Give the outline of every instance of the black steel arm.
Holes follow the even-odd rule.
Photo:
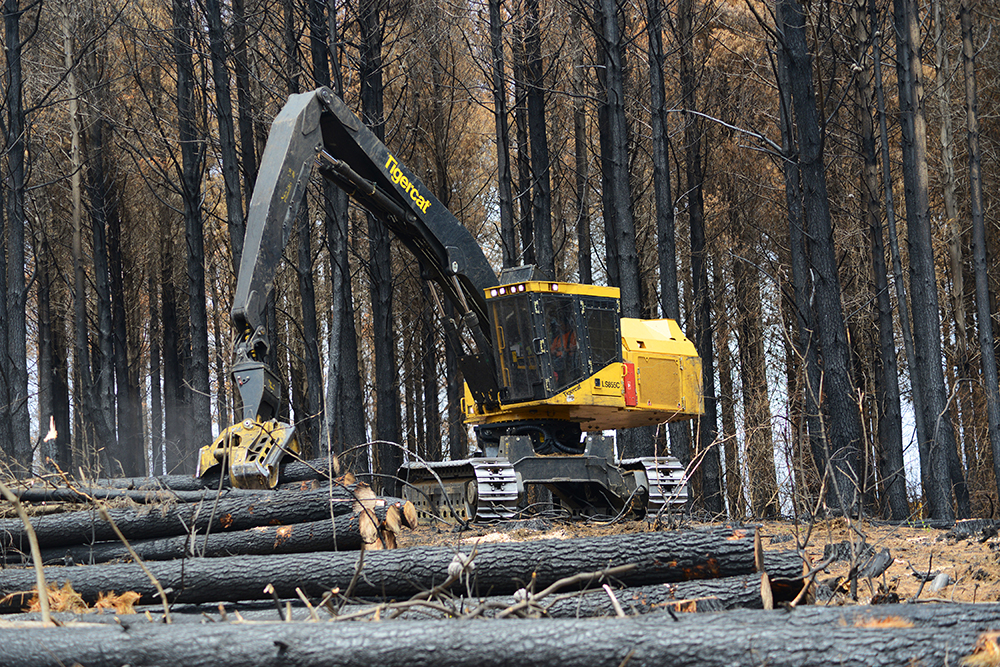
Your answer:
[[[473,236],[329,89],[322,88],[309,93],[292,95],[272,123],[248,213],[247,228],[231,319],[238,333],[233,374],[244,403],[244,418],[270,419],[278,413],[280,383],[266,367],[269,353],[264,305],[305,192],[313,166],[318,163],[321,174],[349,193],[356,201],[390,229],[420,262],[422,276],[435,282],[456,309],[479,349],[459,352],[472,392],[481,403],[496,404],[497,398],[491,331],[479,323],[488,321],[483,290],[497,284],[497,278]],[[452,342],[461,345],[452,325]]]

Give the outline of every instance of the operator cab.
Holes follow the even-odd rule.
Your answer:
[[[622,362],[622,349],[619,318],[619,290],[615,288],[555,282],[527,281],[486,289],[487,303],[495,336],[495,357],[501,401],[506,404],[548,399],[558,394],[612,363]]]

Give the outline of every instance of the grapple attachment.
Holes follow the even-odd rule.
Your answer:
[[[222,432],[211,445],[201,448],[198,469],[196,475],[200,477],[220,464],[229,474],[233,487],[251,489],[272,489],[278,484],[279,464],[286,454],[299,453],[300,447],[294,435],[295,427],[273,419],[264,421],[246,419]]]

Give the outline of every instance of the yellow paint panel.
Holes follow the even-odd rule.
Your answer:
[[[617,299],[621,297],[619,288],[611,287],[550,281],[551,282],[535,281],[527,281],[520,283],[516,283],[484,289],[486,299],[512,295],[510,294],[533,292],[537,293],[603,297]]]
[[[685,357],[698,355],[694,345],[683,333],[675,321],[670,319],[648,320],[642,320],[631,318],[621,318],[621,330],[624,348],[626,352],[669,354]]]

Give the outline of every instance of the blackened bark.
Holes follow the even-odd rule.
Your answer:
[[[501,18],[502,0],[489,0],[490,39],[492,62],[492,89],[494,104],[494,121],[496,134],[498,195],[502,250],[502,264],[504,268],[520,265],[518,259],[518,248],[513,216],[513,197],[511,181],[509,124],[507,102],[507,83],[503,44],[503,24]]]
[[[38,338],[39,408],[39,432],[44,438],[51,428],[55,428],[55,437],[43,442],[41,452],[43,465],[48,464],[48,459],[61,470],[67,471],[72,469],[70,434],[70,410],[67,354],[63,319],[55,316],[53,305],[54,265],[51,248],[46,236],[39,234],[36,240],[36,248],[38,283]]]
[[[6,287],[1,298],[7,298],[6,315],[3,321],[7,336],[7,347],[0,352],[7,356],[3,364],[7,374],[9,420],[11,441],[4,445],[10,447],[14,458],[21,466],[31,466],[30,415],[28,400],[27,343],[26,319],[27,291],[25,272],[25,244],[26,156],[28,127],[23,107],[22,50],[20,19],[23,11],[18,0],[4,0],[5,45],[7,69],[6,92],[7,120],[6,152],[10,193],[6,201],[7,222]]]
[[[423,308],[421,322],[422,347],[423,353],[421,362],[424,392],[423,397],[423,406],[425,413],[426,432],[425,443],[425,455],[431,460],[438,460],[442,459],[441,422],[438,388],[438,378],[440,374],[437,368],[437,360],[438,338],[435,333],[432,314],[429,307]],[[421,289],[424,303],[429,305],[431,301],[429,289],[435,289],[425,281],[421,281]],[[445,343],[445,353],[453,355],[450,343]]]
[[[96,409],[95,420],[96,449],[101,451],[101,466],[118,474],[124,458],[119,450],[116,436],[114,344],[107,231],[109,218],[118,214],[114,200],[115,194],[105,155],[105,131],[107,124],[100,109],[92,111],[86,147],[88,191],[91,217],[92,257],[94,268],[94,288],[97,299],[97,342],[91,349],[94,380],[92,388],[94,405]],[[91,62],[94,71],[100,66]]]
[[[809,270],[808,245],[806,239],[798,149],[795,143],[789,65],[786,51],[779,49],[777,55],[776,77],[778,81],[780,100],[780,117],[779,121],[783,152],[782,161],[789,235],[790,259],[792,273],[793,303],[796,334],[793,338],[795,359],[791,365],[796,369],[796,382],[803,406],[803,428],[798,427],[800,452],[807,446],[821,481],[827,473],[828,460],[819,408],[821,381],[818,353],[818,340],[815,330],[815,319],[810,300],[812,289],[812,278]],[[804,458],[800,457],[798,467],[802,474],[802,481],[811,482],[811,476],[806,468]],[[821,484],[818,479],[814,485],[807,485],[810,495],[819,490]],[[815,498],[804,498],[811,506]],[[807,486],[802,485],[801,492],[807,491]]]
[[[664,78],[664,67],[665,59],[662,40],[662,20],[665,10],[662,0],[646,0],[647,21],[646,25],[649,42],[648,56],[651,105],[651,133],[654,193],[656,205],[657,235],[657,251],[659,266],[660,305],[663,317],[680,321],[679,291],[677,277],[674,206],[672,191],[669,158],[670,147],[669,130]],[[690,426],[686,423],[673,422],[669,426],[671,454],[686,464],[691,460]]]
[[[694,319],[694,341],[702,362],[705,413],[699,418],[696,439],[696,452],[705,452],[703,463],[698,472],[702,478],[702,504],[711,514],[719,514],[724,510],[720,479],[721,467],[717,444],[718,426],[714,371],[714,354],[711,327],[711,290],[708,277],[709,255],[706,237],[704,205],[704,185],[702,143],[702,124],[692,112],[697,111],[695,58],[694,5],[693,0],[682,0],[677,9],[677,36],[680,52],[680,72],[683,108],[685,151],[691,255],[692,288]]]
[[[718,349],[719,398],[718,404],[722,429],[721,438],[725,467],[725,476],[724,485],[730,520],[739,520],[747,516],[740,450],[740,442],[737,435],[735,411],[736,400],[733,379],[733,362],[730,351],[730,327],[726,325],[717,329],[715,342]],[[713,266],[713,281],[715,288],[715,307],[722,312],[727,312],[728,302],[722,268],[717,261]],[[676,423],[689,428],[686,422]]]
[[[449,453],[452,460],[468,458],[468,443],[467,432],[461,408],[461,402],[464,392],[464,387],[460,380],[461,376],[458,370],[457,355],[453,345],[445,344],[445,365],[447,376],[447,412]],[[445,313],[447,318],[456,319],[455,307],[448,301],[445,305]],[[426,379],[433,382],[434,376]]]
[[[926,149],[926,123],[922,104],[923,96],[918,9],[911,0],[893,0],[893,14],[897,51],[897,76],[899,92],[904,184],[910,264],[910,294],[913,311],[915,365],[924,405],[915,406],[922,414],[927,433],[923,434],[920,444],[924,488],[930,518],[953,520],[956,510],[951,501],[954,492],[959,517],[969,516],[968,492],[960,467],[956,469],[957,451],[953,427],[947,407],[947,396],[942,367],[941,335],[928,196],[929,182]]]
[[[529,144],[526,82],[527,78],[525,45],[520,21],[513,21],[513,41],[514,111],[516,130],[517,154],[517,189],[516,198],[518,202],[519,219],[517,225],[520,229],[521,249],[520,264],[529,265],[537,264],[537,256],[534,241],[533,214],[530,193],[533,178]],[[516,12],[522,12],[518,2]]]
[[[15,461],[15,452],[13,448],[13,441],[10,407],[10,382],[7,373],[0,373],[0,444],[0,449],[6,461]],[[0,187],[0,294],[6,294],[6,267],[7,263],[6,240],[6,209],[4,200],[5,188]],[[0,356],[6,357],[8,335],[7,324],[7,298],[0,298],[0,344]]]
[[[163,443],[163,399],[161,385],[161,340],[163,334],[160,327],[160,311],[159,304],[160,292],[155,271],[151,269],[148,274],[147,293],[149,312],[149,361],[150,383],[150,420],[149,439],[151,451],[151,475],[163,474],[165,465]]]
[[[205,279],[205,262],[203,220],[200,206],[202,169],[204,165],[204,145],[197,123],[194,94],[195,86],[192,7],[189,0],[173,0],[173,45],[177,68],[177,84],[176,101],[178,113],[178,133],[181,152],[181,166],[180,181],[185,225],[187,281],[190,330],[188,369],[188,429],[182,450],[180,462],[183,470],[194,472],[197,449],[211,439],[211,418],[208,349],[208,330]]]
[[[357,338],[354,319],[353,294],[349,258],[348,230],[349,226],[347,196],[344,191],[324,181],[324,194],[326,239],[331,265],[332,303],[331,330],[326,401],[326,438],[322,444],[338,452],[366,441],[365,421],[358,366]],[[343,95],[343,81],[340,56],[340,37],[335,6],[329,6],[327,23],[328,33],[323,45],[315,44],[315,49],[329,52],[329,61],[321,56],[314,56],[314,77],[320,85],[328,81],[338,95]],[[319,8],[313,8],[312,43],[324,35],[322,27],[314,25],[316,21],[322,22]],[[367,458],[360,462],[367,471]]]
[[[111,301],[111,319],[113,335],[113,360],[117,406],[117,435],[118,449],[117,458],[125,475],[141,475],[145,473],[146,452],[142,436],[142,415],[136,383],[132,382],[129,363],[130,356],[137,357],[137,352],[129,349],[126,315],[125,270],[123,266],[122,229],[121,211],[118,205],[118,187],[111,187],[108,193],[112,199],[108,201],[107,220],[108,228],[107,243],[110,297]],[[106,178],[114,178],[114,175],[106,174]]]
[[[858,17],[857,34],[860,53],[857,62],[864,63],[862,73],[854,80],[857,94],[860,135],[860,151],[864,162],[861,189],[871,249],[874,297],[877,312],[878,354],[874,355],[878,434],[877,451],[878,476],[881,484],[882,515],[894,520],[904,520],[909,516],[902,443],[902,422],[892,307],[889,289],[879,197],[880,192],[879,173],[872,114],[875,106],[872,85],[872,78],[864,46],[868,41],[868,22],[863,15]],[[870,6],[868,12],[875,12],[874,7]]]
[[[13,626],[0,630],[6,661],[12,667],[54,667],[76,663],[94,666],[185,664],[191,667],[262,667],[279,661],[302,667],[329,665],[333,655],[343,667],[436,667],[452,665],[545,667],[557,663],[566,667],[618,667],[628,658],[628,667],[651,667],[664,664],[727,667],[738,665],[766,664],[772,667],[824,667],[830,663],[874,667],[916,664],[951,665],[957,656],[973,655],[981,635],[997,626],[1000,614],[994,605],[946,605],[886,605],[874,615],[868,607],[799,607],[794,610],[745,610],[723,614],[650,614],[642,618],[552,619],[511,619],[468,621],[367,622],[350,625],[309,622],[277,623],[194,623],[171,625],[122,619],[122,623],[60,628]],[[882,618],[899,621],[896,628],[877,623]]]
[[[247,44],[245,0],[233,0],[232,4],[233,54],[237,93],[239,136],[241,152],[239,162],[243,180],[247,185],[244,192],[244,210],[249,207],[253,189],[257,176],[257,165],[250,93],[250,74],[247,58]],[[234,257],[238,257],[235,252],[234,246]]]
[[[170,216],[165,211],[161,218],[160,230],[162,247],[160,255],[161,269],[160,274],[162,317],[162,343],[164,430],[163,443],[165,454],[164,461],[166,472],[181,472],[185,470],[184,449],[186,409],[185,375],[182,359],[180,328],[181,326],[177,290],[174,280],[174,242]]]
[[[527,106],[532,175],[532,204],[534,229],[535,259],[539,268],[552,279],[556,278],[552,240],[550,162],[547,136],[545,91],[541,46],[539,4],[538,0],[526,0],[527,5],[525,37],[527,85]]]
[[[829,420],[825,435],[832,472],[830,505],[844,512],[854,511],[859,500],[858,456],[861,433],[859,411],[849,372],[849,354],[847,336],[840,300],[840,284],[833,242],[823,151],[823,140],[812,81],[812,60],[806,40],[804,11],[796,0],[780,0],[777,9],[777,25],[787,60],[792,103],[796,118],[804,218],[809,230],[811,267],[814,280],[816,325],[823,365],[822,386],[825,412]]]
[[[587,133],[585,90],[584,48],[582,32],[582,8],[573,8],[571,16],[571,31],[573,46],[572,74],[571,78],[574,96],[573,106],[575,169],[578,260],[578,281],[583,284],[591,284],[593,279],[592,273],[589,189],[590,189],[589,156]]]
[[[621,311],[623,317],[640,317],[640,300],[638,258],[636,248],[634,220],[632,216],[632,193],[629,175],[628,130],[625,114],[624,73],[624,39],[621,32],[618,0],[595,0],[595,12],[599,18],[597,39],[603,56],[604,72],[602,79],[603,88],[600,101],[605,120],[601,144],[602,173],[606,173],[605,180],[604,211],[607,245],[615,250],[618,272],[616,285],[621,289]]]
[[[979,143],[978,98],[975,74],[975,51],[972,9],[968,0],[961,0],[959,15],[962,34],[962,55],[965,90],[966,121],[969,162],[970,206],[972,222],[972,248],[975,278],[977,316],[979,320],[979,341],[983,379],[987,402],[988,432],[993,459],[994,473],[998,490],[1000,487],[1000,392],[992,327],[987,324],[991,321],[981,169],[981,151]]]
[[[389,231],[370,214],[368,214],[370,287],[372,308],[375,367],[376,404],[375,439],[395,443],[400,441],[398,375],[395,356],[396,343],[393,324],[392,274]],[[384,140],[383,83],[383,53],[385,0],[363,0],[359,6],[358,20],[361,37],[360,76],[362,120],[380,140]],[[393,476],[402,462],[401,450],[391,445],[379,445],[376,451],[376,472]],[[383,477],[389,491],[393,491],[394,483]]]
[[[359,527],[360,512],[317,521],[292,524],[263,526],[247,530],[199,535],[182,535],[157,539],[133,541],[129,544],[142,561],[158,561],[178,559],[192,556],[207,557],[224,557],[236,555],[257,555],[359,550],[366,546]],[[42,551],[43,562],[57,564],[68,559],[77,564],[84,565],[131,560],[130,550],[120,542],[103,542],[94,544]],[[377,522],[385,518],[386,506],[372,511],[372,518]]]
[[[216,108],[217,112],[215,116],[219,131],[219,143],[225,192],[226,207],[234,275],[238,275],[245,229],[237,153],[228,63],[228,47],[226,43],[219,0],[206,0],[205,5]]]
[[[305,392],[295,410],[297,427],[305,436],[302,440],[306,454],[318,454],[321,441],[321,415],[324,411],[322,370],[318,347],[318,325],[313,274],[314,270],[311,239],[312,225],[308,207],[304,201],[300,208],[297,223],[297,272],[302,320],[302,345],[305,351],[303,363],[305,376]],[[286,45],[291,53],[296,53],[297,45],[293,42]],[[290,87],[289,93],[299,92]],[[293,17],[288,16],[289,23]]]
[[[882,78],[882,32],[879,10],[875,3],[869,3],[869,19],[872,36],[874,83],[878,116],[883,195],[885,200],[886,226],[892,266],[893,282],[900,326],[906,355],[913,405],[918,406],[923,404],[920,380],[917,372],[909,305],[904,279],[895,221],[896,217],[893,190],[884,90]],[[913,409],[918,442],[925,440],[926,427],[921,409]],[[924,466],[921,460],[921,481],[924,485],[925,473]]]
[[[296,406],[296,420],[297,428],[302,430],[308,442],[308,450],[313,454],[319,454],[321,422],[320,415],[324,412],[322,371],[318,347],[318,326],[313,276],[314,266],[312,260],[311,234],[312,226],[305,205],[299,215],[298,226],[297,270],[301,300],[303,345],[305,349],[304,361],[306,386],[305,405]]]
[[[471,589],[478,594],[509,594],[533,581],[538,591],[565,576],[635,563],[636,569],[615,576],[622,585],[635,586],[754,573],[753,531],[717,528],[713,529],[642,533],[591,538],[486,544],[477,545]],[[269,599],[263,589],[271,582],[280,597],[294,597],[297,586],[308,596],[320,596],[336,586],[345,591],[355,575],[357,556],[348,552],[286,556],[244,556],[151,563],[147,566],[163,587],[175,590],[178,602],[195,602]],[[456,554],[452,547],[416,547],[365,553],[363,576],[356,580],[353,593],[360,596],[397,597],[427,590],[444,581]],[[147,599],[155,599],[156,589],[135,563],[45,569],[46,580],[61,587],[67,580],[85,600],[94,600],[102,590],[134,590]],[[0,569],[0,596],[34,587],[34,573],[29,569]],[[465,590],[461,582],[454,590]]]
[[[355,501],[348,490],[337,487],[333,489],[326,488],[310,491],[280,491],[261,494],[241,493],[232,498],[222,497],[216,503],[211,496],[202,502],[181,504],[167,508],[112,509],[107,512],[126,539],[137,540],[182,535],[195,530],[203,535],[207,532],[239,531],[261,526],[317,521],[352,513]],[[51,548],[118,540],[111,525],[93,509],[37,517],[32,522],[41,548]],[[24,529],[19,520],[3,519],[0,523],[0,546],[28,552],[28,545]]]

